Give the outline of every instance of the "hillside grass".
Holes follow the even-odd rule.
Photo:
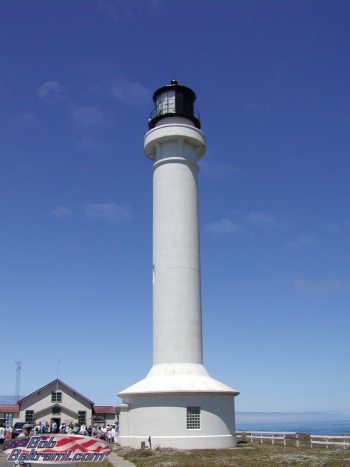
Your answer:
[[[134,449],[118,448],[116,452],[122,457],[133,463],[138,467],[251,467],[298,466],[331,467],[350,466],[350,448],[345,449],[340,447],[333,447],[328,449],[325,447],[317,447],[311,448],[308,443],[302,443],[301,447],[265,444],[238,443],[237,448],[222,450],[202,450],[184,451],[172,449],[138,450]]]

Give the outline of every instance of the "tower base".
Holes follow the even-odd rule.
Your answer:
[[[236,447],[234,397],[238,392],[209,376],[203,365],[195,364],[161,364],[154,365],[147,377],[119,394],[123,399],[123,403],[120,407],[119,432],[118,441],[123,446],[130,446],[134,448],[140,448],[142,443],[151,444],[152,448],[159,447],[163,448],[167,447],[179,449],[219,449]]]

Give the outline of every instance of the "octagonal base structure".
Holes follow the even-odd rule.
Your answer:
[[[164,448],[166,447],[180,449],[220,449],[236,447],[234,407],[234,398],[228,395],[210,394],[182,394],[150,396],[132,396],[125,398],[125,403],[120,408],[120,432],[118,438],[119,443],[123,446],[128,446],[139,449],[144,441],[147,447],[151,441],[152,450],[158,447]],[[200,407],[199,418],[199,428],[187,428],[187,410]]]
[[[226,385],[210,377],[203,365],[185,364],[166,364],[162,365],[154,365],[145,379],[126,389],[119,394],[123,399],[123,403],[120,407],[119,430],[118,442],[123,446],[130,446],[134,448],[140,448],[142,443],[153,448],[200,449],[216,449],[231,448],[236,446],[234,397],[238,392]]]

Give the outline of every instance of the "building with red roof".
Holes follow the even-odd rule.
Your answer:
[[[116,423],[118,415],[117,408],[113,406],[97,406],[89,399],[59,379],[56,379],[19,400],[16,404],[0,404],[0,422],[8,425],[12,425],[18,421],[23,421],[27,423],[36,423],[42,421],[47,421],[51,424],[55,421],[58,427],[63,423],[74,423],[99,426],[111,425]]]

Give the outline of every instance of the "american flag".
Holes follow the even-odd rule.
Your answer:
[[[56,434],[58,435],[41,435],[35,436],[35,438],[40,437],[40,441],[47,441],[52,437],[56,443],[54,448],[35,448],[36,452],[45,453],[65,453],[70,451],[73,453],[77,452],[86,453],[101,453],[107,455],[111,452],[111,446],[106,442],[96,438],[92,438],[88,436]],[[34,437],[27,437],[23,438],[18,438],[7,442],[4,446],[4,451],[10,454],[11,449],[20,448],[22,453],[29,453],[32,449],[26,449],[30,439]]]
[[[40,452],[66,452],[70,451],[76,452],[76,451],[80,452],[103,453],[107,455],[111,452],[111,446],[106,442],[102,440],[85,436],[73,435],[56,435],[55,438],[56,443],[55,448],[51,449],[40,449]]]
[[[26,447],[29,442],[30,438],[31,437],[19,437],[5,442],[3,449],[4,451],[11,450],[17,448],[21,448]]]

